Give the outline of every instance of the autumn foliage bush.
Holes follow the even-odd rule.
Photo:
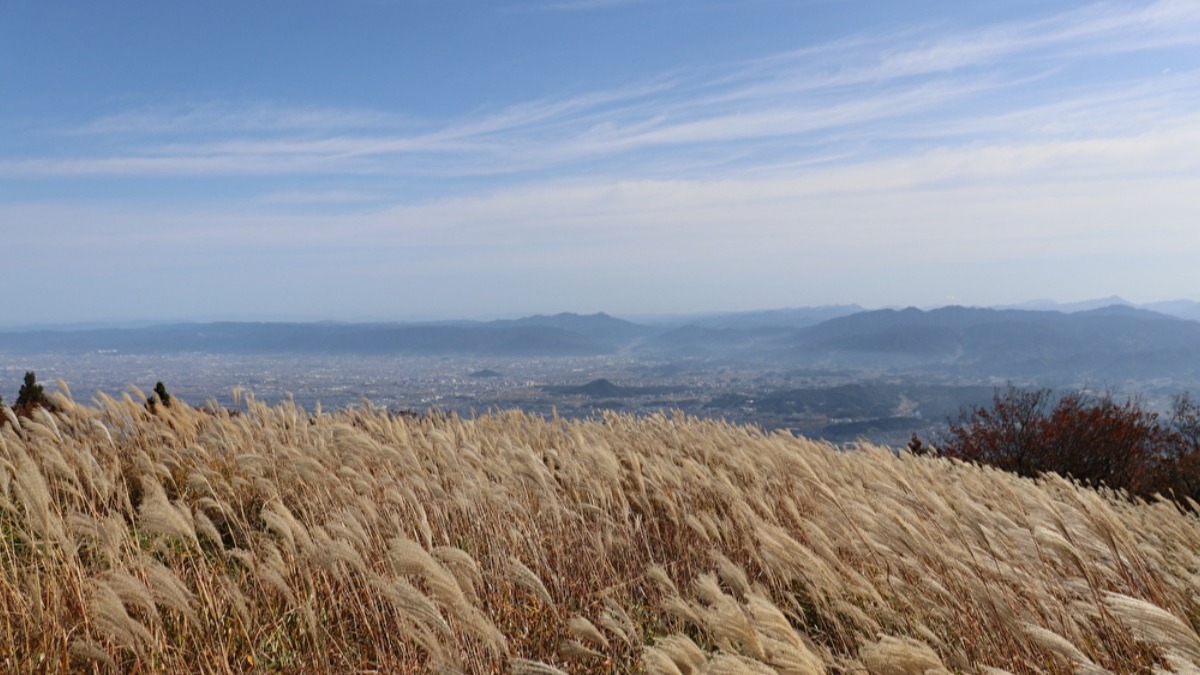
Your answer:
[[[1097,397],[1075,392],[1056,398],[1049,389],[1027,390],[1012,387],[995,393],[991,405],[964,410],[943,436],[940,448],[946,456],[989,465],[1029,477],[1052,471],[1094,486],[1102,485],[1142,497],[1167,496],[1182,501],[1200,499],[1200,405],[1186,395],[1175,398],[1171,414],[1165,417],[1149,410],[1136,399],[1119,402],[1110,395]]]

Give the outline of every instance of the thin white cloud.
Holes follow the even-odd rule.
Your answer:
[[[627,86],[480,109],[443,120],[413,119],[389,112],[237,101],[138,107],[75,127],[57,149],[30,156],[0,155],[0,175],[14,185],[54,183],[87,195],[114,185],[116,195],[96,203],[62,197],[56,206],[0,200],[0,263],[15,276],[35,274],[47,260],[72,261],[54,273],[62,301],[135,314],[143,311],[146,268],[167,270],[173,298],[206,299],[220,312],[232,298],[247,308],[303,302],[302,311],[339,317],[350,294],[373,308],[384,295],[442,315],[528,310],[527,298],[561,297],[568,308],[590,303],[611,311],[657,311],[709,304],[793,305],[803,301],[920,302],[919,289],[979,300],[1005,271],[1005,295],[1087,292],[1114,283],[1113,260],[1120,260],[1121,292],[1166,298],[1196,284],[1195,259],[1200,256],[1200,60],[1200,4],[1192,0],[1100,3],[1036,20],[955,30],[943,25],[846,38],[760,59],[672,72]],[[1171,73],[1142,67],[1156,58],[1112,58],[1134,52],[1178,56]],[[361,288],[421,289],[396,293],[347,293],[346,278]],[[188,200],[144,199],[159,184]],[[162,176],[188,176],[189,180],[145,182]]]
[[[964,257],[988,260],[1032,252],[1021,248],[1035,246],[1038,257],[1078,255],[1085,240],[1098,256],[1169,240],[1179,250],[1200,254],[1200,242],[1192,223],[1200,216],[1200,198],[1188,187],[1200,164],[1189,150],[1200,140],[1195,124],[1114,142],[1058,142],[934,151],[918,157],[856,164],[836,170],[802,171],[789,176],[711,180],[622,181],[532,185],[485,194],[444,199],[324,222],[307,230],[312,246],[337,248],[361,240],[383,250],[413,246],[454,249],[462,242],[504,258],[535,242],[542,255],[551,250],[582,264],[593,251],[624,248],[626,257],[674,251],[686,258],[699,243],[718,246],[749,260],[756,255],[770,259],[780,251],[820,250],[849,269],[869,258],[912,248],[915,237],[924,243],[918,257],[931,263]],[[293,226],[281,226],[280,236],[292,237]],[[254,237],[271,237],[261,229]]]
[[[13,176],[192,176],[197,175],[220,176],[304,175],[337,173],[349,175],[380,173],[382,168],[341,161],[335,164],[328,156],[279,153],[249,156],[234,154],[224,154],[203,156],[188,153],[175,155],[90,157],[54,159],[0,160],[0,175]]]
[[[222,203],[210,207],[0,204],[0,222],[28,224],[9,233],[0,257],[16,273],[34,261],[86,251],[85,258],[59,273],[91,300],[89,279],[108,278],[114,269],[144,270],[149,263],[171,270],[171,284],[183,296],[244,298],[247,269],[255,273],[254,299],[286,310],[298,295],[306,298],[305,311],[340,317],[346,308],[334,299],[323,305],[297,289],[335,289],[348,278],[382,288],[440,289],[418,295],[444,316],[473,315],[488,309],[477,294],[485,288],[492,311],[527,311],[518,299],[538,297],[547,277],[570,309],[589,302],[610,311],[652,310],[743,302],[729,293],[747,293],[747,300],[776,306],[837,296],[870,304],[919,302],[922,287],[986,302],[996,271],[1021,268],[1003,287],[1007,294],[1065,293],[1064,278],[1083,292],[1112,282],[1112,260],[1121,260],[1122,292],[1167,298],[1195,285],[1194,259],[1200,255],[1200,195],[1194,188],[1200,165],[1200,114],[1193,113],[1170,124],[1127,134],[1074,139],[1052,137],[929,148],[895,157],[851,158],[833,166],[794,166],[760,175],[692,178],[602,180],[583,178],[543,181],[399,205],[356,204],[355,213],[320,213],[289,209],[259,211]],[[115,311],[145,311],[131,292],[104,300]],[[334,200],[360,196],[332,191],[313,195]],[[637,305],[649,285],[656,289],[650,305]],[[279,203],[301,199],[303,194],[276,193]]]
[[[208,101],[199,103],[170,106],[150,106],[124,111],[95,119],[67,132],[82,135],[110,135],[115,134],[138,135],[175,134],[213,132],[282,132],[343,130],[365,128],[394,127],[401,122],[395,115],[372,110],[328,108],[313,106],[287,106],[263,102]]]
[[[890,34],[845,38],[761,58],[745,64],[745,69],[729,74],[728,81],[740,81],[752,72],[761,79],[755,86],[735,87],[728,93],[747,98],[776,95],[787,92],[810,91],[869,84],[877,85],[907,78],[936,75],[961,70],[1007,63],[1008,59],[1053,64],[1063,56],[1079,57],[1200,44],[1200,4],[1187,0],[1160,0],[1147,4],[1098,3],[1045,18],[970,29],[956,34],[941,26],[928,26],[922,29],[906,28]]]
[[[106,138],[93,155],[0,158],[0,175],[424,175],[443,178],[512,175],[551,170],[575,176],[604,171],[605,164],[617,161],[630,176],[665,165],[729,170],[806,163],[807,157],[781,157],[780,147],[808,148],[818,157],[868,158],[879,146],[973,133],[987,139],[1068,133],[1075,137],[1120,135],[1133,119],[1141,129],[1167,123],[1197,102],[1181,83],[1195,82],[1199,70],[1145,82],[1110,81],[1075,90],[1037,90],[1063,58],[1200,43],[1200,4],[1181,0],[1162,0],[1148,4],[1099,4],[1045,18],[935,36],[933,29],[839,40],[795,52],[703,71],[680,72],[610,91],[596,91],[565,98],[536,100],[440,123],[403,120],[383,112],[221,102],[172,108],[142,108],[98,119],[74,131]],[[1069,130],[1055,131],[1055,115],[1072,114]],[[1016,94],[984,104],[981,99],[999,90]],[[1136,99],[1122,92],[1133,86],[1139,92]],[[115,143],[122,151],[104,154]],[[612,0],[579,0],[584,4]]]

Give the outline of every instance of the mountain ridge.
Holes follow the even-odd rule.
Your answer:
[[[538,357],[624,355],[634,358],[674,361],[691,359],[786,365],[822,369],[943,375],[964,378],[1001,377],[1116,380],[1131,378],[1200,377],[1200,323],[1133,305],[1119,303],[1072,312],[957,306],[868,310],[841,315],[847,306],[817,310],[838,315],[811,325],[779,326],[754,313],[745,324],[644,325],[602,313],[541,315],[486,322],[364,323],[299,323],[243,322],[180,323],[137,328],[52,331],[0,332],[0,350],[17,353],[66,352],[265,354],[282,353]],[[798,317],[796,309],[781,316]]]

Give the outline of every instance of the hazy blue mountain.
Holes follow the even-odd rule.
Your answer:
[[[997,309],[1017,309],[1041,311],[1055,311],[1067,313],[1087,311],[1115,306],[1134,307],[1193,321],[1200,321],[1200,302],[1189,300],[1175,300],[1136,304],[1118,296],[1110,297],[1072,303],[1060,303],[1050,300],[1036,300],[1012,305],[997,307]]]
[[[808,359],[861,366],[895,364],[911,369],[915,367],[938,368],[953,374],[1035,377],[1040,376],[1073,377],[1092,376],[1102,379],[1200,374],[1200,324],[1145,310],[1117,305],[1069,314],[1057,312],[950,307],[928,311],[913,309],[866,312],[832,320],[798,333],[793,343],[796,354]]]
[[[572,313],[561,313],[549,316],[538,315],[512,320],[493,321],[485,325],[499,328],[516,327],[532,327],[555,328],[585,336],[592,340],[612,345],[618,345],[657,332],[653,328],[614,317],[602,312],[589,315],[583,315]]]
[[[1010,309],[1040,311],[1054,311],[1068,313],[1097,309],[1117,305],[1134,306],[1134,304],[1116,295],[1107,297],[1068,303],[1062,303],[1047,299],[1039,299],[1011,305],[999,306],[995,309]]]
[[[1176,300],[1172,301],[1167,301],[1148,303],[1140,306],[1143,308],[1185,319],[1195,321],[1200,321],[1200,302],[1188,300]]]
[[[1132,305],[1115,304],[1098,308],[1076,312],[1077,315],[1086,316],[1106,316],[1140,318],[1146,320],[1185,321],[1179,317],[1163,312]]]
[[[860,305],[830,305],[826,306],[794,308],[718,314],[695,317],[687,321],[687,324],[709,328],[749,330],[747,329],[780,327],[787,328],[798,328],[812,326],[828,320],[865,311]]]

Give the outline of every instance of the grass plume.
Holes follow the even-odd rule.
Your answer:
[[[257,668],[287,672],[645,673],[1099,673],[1188,672],[1200,666],[1200,519],[1168,502],[1146,502],[1050,476],[1034,480],[950,460],[902,455],[866,446],[848,452],[786,434],[679,416],[606,416],[588,421],[546,420],[516,412],[497,412],[469,420],[448,416],[393,416],[371,407],[308,413],[288,401],[273,407],[239,394],[239,412],[193,409],[180,400],[148,410],[138,392],[83,404],[62,393],[56,410],[0,424],[0,610],[8,619],[0,638],[0,671],[82,670],[93,672],[240,672]]]

